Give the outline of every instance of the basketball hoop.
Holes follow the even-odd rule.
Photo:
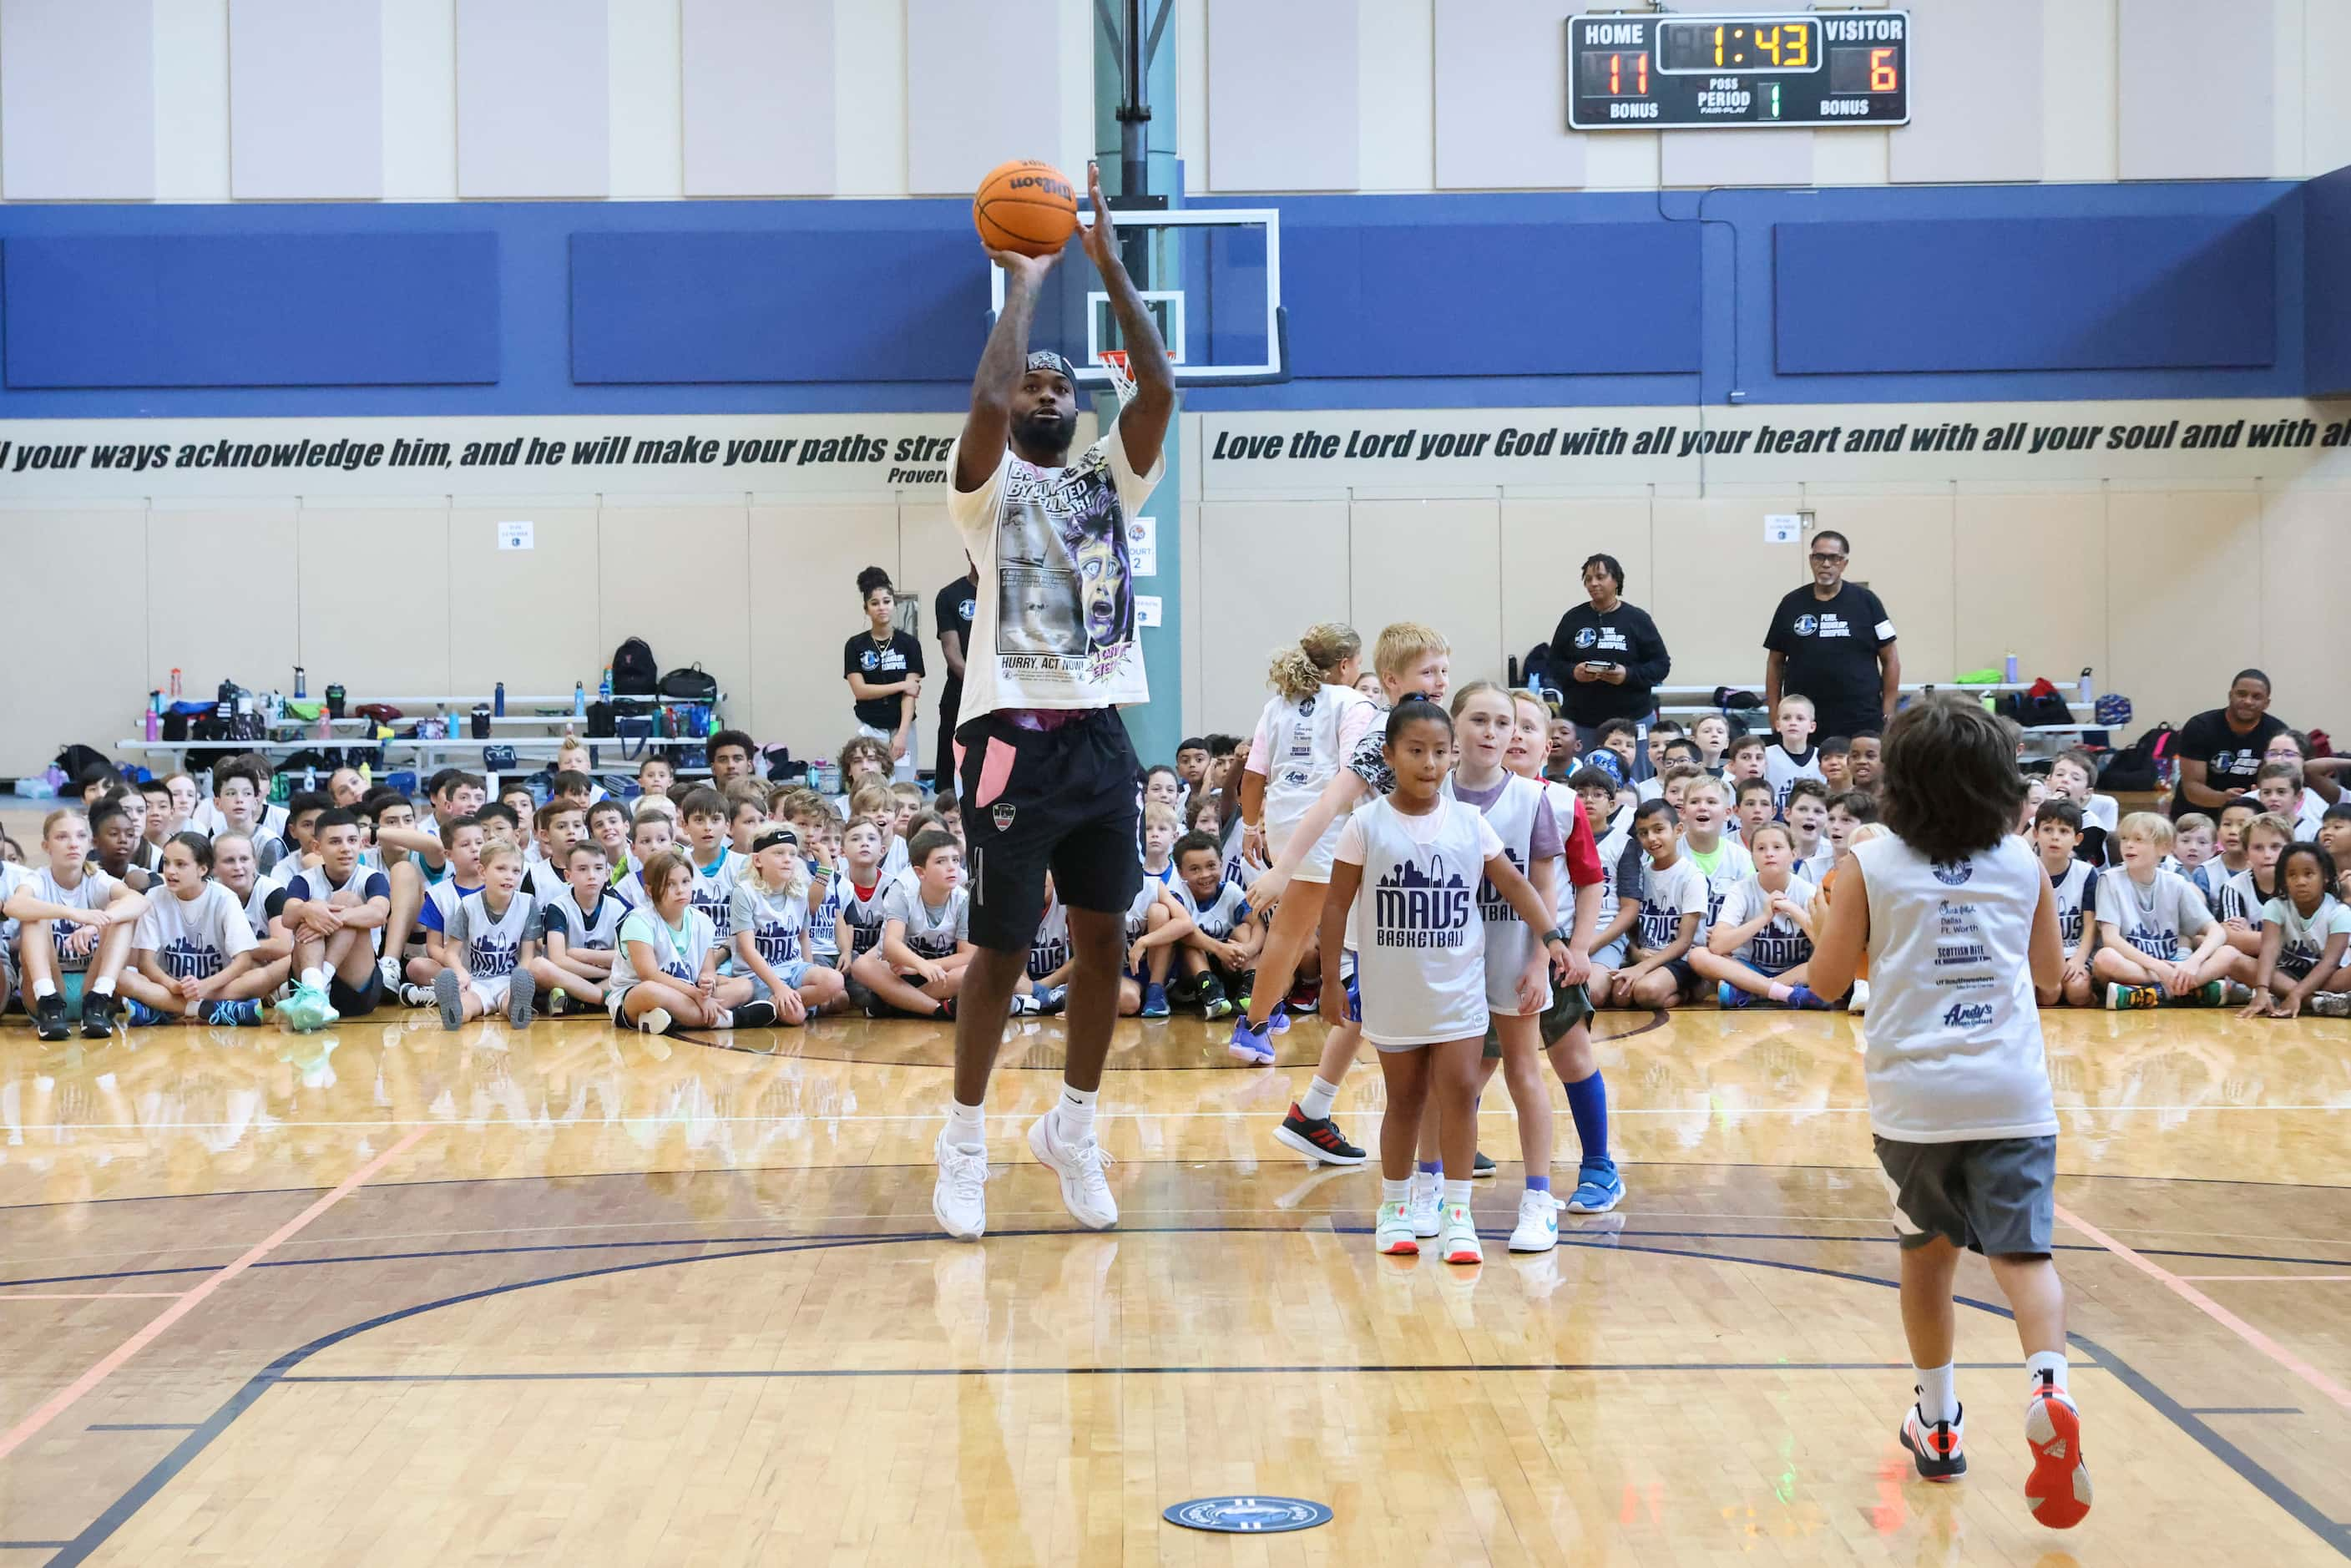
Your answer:
[[[1131,371],[1128,350],[1102,350],[1097,357],[1106,369],[1111,384],[1116,394],[1119,406],[1123,410],[1136,393],[1136,385]]]

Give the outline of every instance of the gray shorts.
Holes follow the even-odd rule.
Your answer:
[[[1903,1249],[1924,1246],[1938,1236],[1970,1250],[1991,1256],[2046,1256],[2052,1251],[2055,1137],[2043,1136],[1941,1143],[1912,1143],[1873,1137]]]

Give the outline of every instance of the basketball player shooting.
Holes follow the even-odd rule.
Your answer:
[[[1135,618],[1125,522],[1163,477],[1162,443],[1176,398],[1168,355],[1119,256],[1114,220],[1090,164],[1093,224],[1077,235],[1102,278],[1128,352],[1136,391],[1106,434],[1071,460],[1077,414],[1075,372],[1059,353],[1027,349],[1040,286],[1063,255],[988,251],[1006,275],[1003,307],[975,375],[969,415],[952,455],[950,509],[977,574],[977,605],[956,739],[971,883],[968,936],[977,949],[957,1002],[954,1102],[937,1145],[934,1213],[951,1237],[974,1240],[985,1231],[987,1161],[982,1104],[1014,993],[1042,915],[1048,873],[1067,912],[1074,967],[1068,998],[1066,1082],[1058,1104],[1029,1128],[1030,1150],[1058,1175],[1065,1204],[1083,1227],[1107,1229],[1118,1218],[1094,1130],[1095,1103],[1117,1006],[1127,911],[1141,891],[1136,757],[1116,709],[1149,699]]]

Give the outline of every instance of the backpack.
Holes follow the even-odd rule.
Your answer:
[[[658,694],[666,699],[699,703],[715,703],[719,694],[718,683],[697,664],[672,671],[661,678]]]
[[[76,743],[63,746],[55,758],[55,765],[69,782],[78,779],[91,768],[106,768],[120,773],[120,769],[102,752],[89,746]]]
[[[648,643],[641,638],[631,637],[619,645],[613,655],[611,665],[612,690],[615,695],[654,695],[659,685],[659,668]]]
[[[2149,791],[2158,789],[2161,767],[2171,758],[2175,736],[2174,727],[2165,722],[2142,734],[2132,745],[2111,753],[2105,759],[2098,780],[2105,789],[2120,791]]]

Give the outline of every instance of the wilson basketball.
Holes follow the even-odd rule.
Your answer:
[[[1011,250],[1030,256],[1048,256],[1061,249],[1077,225],[1076,196],[1071,183],[1057,168],[1038,160],[1016,160],[1000,164],[985,177],[974,197],[974,221],[980,237],[988,248]]]

